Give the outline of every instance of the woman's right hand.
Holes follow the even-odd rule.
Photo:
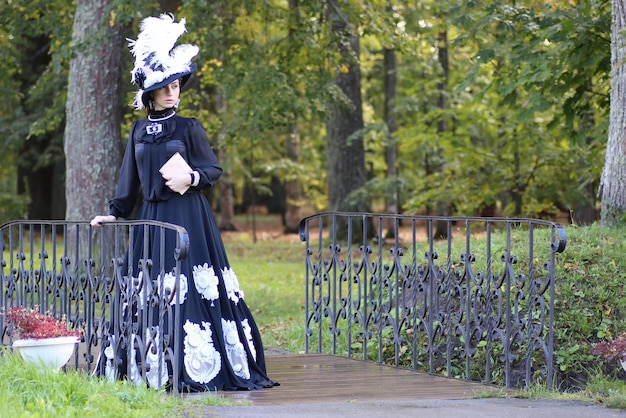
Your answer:
[[[108,222],[112,222],[116,221],[116,217],[112,215],[97,215],[90,222],[91,226],[95,227],[99,227],[103,224]]]

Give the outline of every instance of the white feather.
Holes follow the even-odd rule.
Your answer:
[[[142,100],[143,90],[138,90],[135,95],[135,97],[133,101],[133,106],[138,110],[140,110],[144,108],[143,102]]]
[[[135,64],[131,74],[133,83],[137,83],[137,76],[141,69],[146,76],[144,89],[161,81],[170,75],[176,73],[176,69],[180,68],[187,72],[192,58],[199,53],[199,48],[194,45],[180,45],[174,48],[176,41],[186,31],[184,18],[179,22],[175,22],[171,14],[162,14],[159,18],[149,17],[142,21],[139,34],[137,40],[128,39],[128,44],[135,59]],[[178,50],[188,51],[179,55]]]
[[[142,89],[137,92],[134,102],[135,107],[139,109],[143,107],[141,98],[144,90],[160,82],[174,74],[190,72],[191,61],[199,52],[199,48],[195,45],[186,44],[175,46],[176,42],[181,35],[186,32],[186,21],[183,17],[179,22],[175,22],[172,14],[163,14],[158,17],[149,17],[144,19],[140,26],[140,32],[136,40],[127,39],[129,50],[135,58],[134,68],[131,72],[131,82],[139,85]]]

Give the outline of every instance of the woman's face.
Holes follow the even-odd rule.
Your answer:
[[[174,107],[177,103],[179,98],[180,90],[180,81],[179,79],[172,82],[165,86],[158,89],[153,92],[154,110],[162,110]]]

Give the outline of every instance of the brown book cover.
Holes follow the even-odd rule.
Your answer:
[[[159,170],[161,174],[167,177],[170,177],[177,173],[187,174],[193,171],[192,169],[185,160],[180,154],[181,153],[176,152]],[[188,189],[189,185],[179,192],[182,196]]]

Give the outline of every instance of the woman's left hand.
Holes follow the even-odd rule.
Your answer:
[[[90,222],[91,226],[95,227],[99,227],[103,225],[105,223],[112,222],[116,221],[116,217],[112,215],[97,215]]]

